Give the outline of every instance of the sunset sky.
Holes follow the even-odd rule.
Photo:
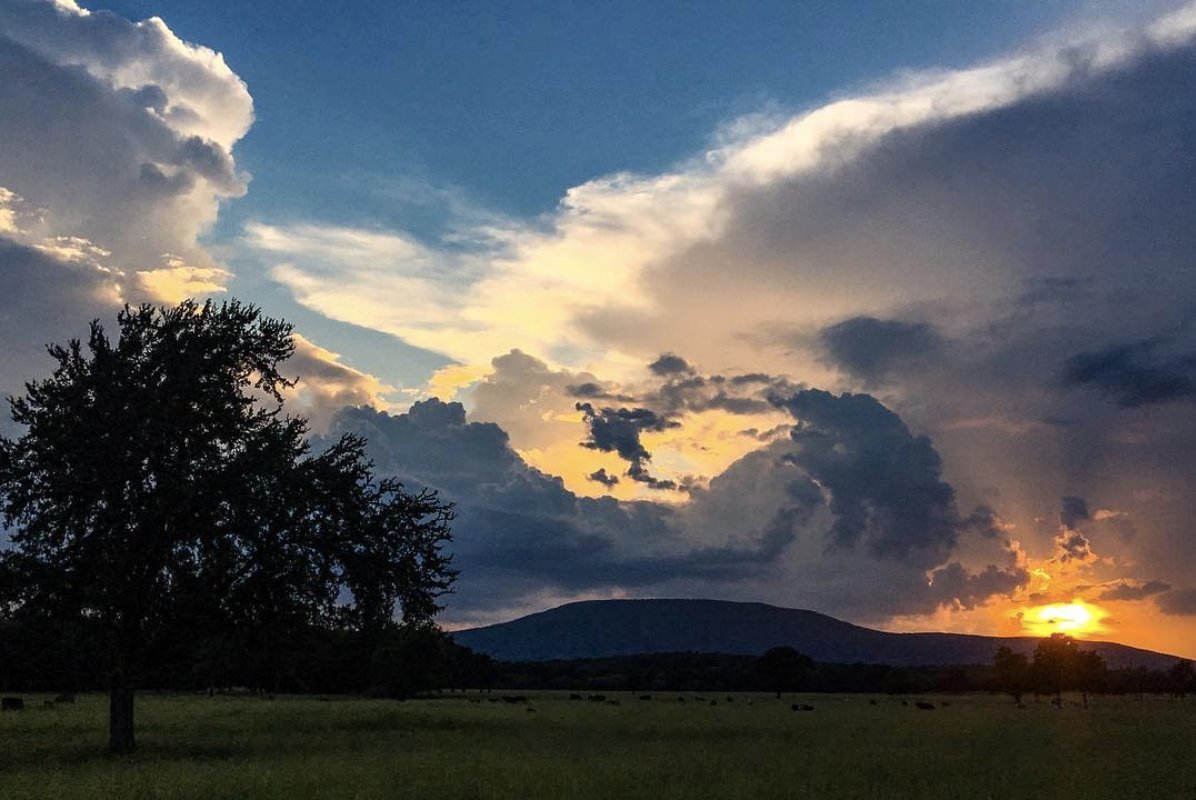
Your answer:
[[[808,608],[884,629],[1041,636],[1055,630],[1196,657],[1196,4],[1130,1],[557,3],[243,2],[0,0],[0,392],[8,395],[51,368],[43,344],[81,335],[92,317],[112,321],[121,303],[235,296],[296,324],[292,411],[310,416],[318,443],[347,430],[367,434],[378,471],[439,490],[459,506],[453,550],[462,575],[442,619],[450,627],[497,621],[578,598],[711,597]]]

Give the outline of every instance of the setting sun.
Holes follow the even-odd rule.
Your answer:
[[[1100,609],[1079,600],[1069,603],[1063,603],[1040,606],[1028,609],[1023,618],[1023,626],[1028,633],[1039,636],[1048,636],[1052,633],[1061,632],[1082,636],[1086,634],[1099,632],[1103,629],[1100,623]]]

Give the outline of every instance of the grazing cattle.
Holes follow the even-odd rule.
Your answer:
[[[876,699],[872,699],[869,701],[871,706],[872,704],[873,706],[877,705],[877,701]]]
[[[76,698],[74,694],[67,693],[58,695],[53,701],[57,704],[73,704],[76,702]]]
[[[648,701],[652,700],[651,695],[642,695],[638,697],[640,701]]]
[[[579,701],[583,700],[582,695],[576,693],[570,694],[570,701]]]
[[[0,710],[7,711],[19,711],[25,709],[25,704],[23,699],[18,697],[5,697],[0,700]]]
[[[724,698],[727,703],[732,703],[734,699],[734,698],[730,696],[728,696]]]
[[[920,710],[935,710],[936,706],[932,703],[923,701],[918,701],[915,703],[915,707]]]
[[[525,709],[527,713],[537,713],[535,708],[529,707]]]
[[[527,697],[523,696],[503,696],[501,701],[512,704],[525,704],[528,702]]]
[[[791,711],[814,711],[815,709],[812,705],[800,704],[791,704]]]
[[[908,701],[904,700],[901,701],[902,706],[907,706],[909,705]]]
[[[717,706],[719,702],[715,699],[711,699],[710,701],[710,705],[713,706]]]
[[[605,695],[591,695],[587,698],[592,702],[597,702],[599,703],[607,701]]]
[[[686,702],[685,698],[680,696],[677,698],[678,702],[682,703]]]

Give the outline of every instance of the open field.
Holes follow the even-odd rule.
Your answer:
[[[566,693],[531,693],[528,706],[500,702],[469,702],[461,696],[403,702],[349,699],[147,696],[138,699],[139,753],[127,761],[104,757],[107,698],[85,695],[75,706],[39,707],[42,697],[28,697],[29,710],[0,715],[0,798],[382,798],[686,798],[1060,798],[1192,798],[1196,792],[1196,700],[1096,698],[1088,711],[1070,704],[1059,711],[1043,702],[1018,711],[1006,698],[991,696],[930,698],[939,708],[924,712],[893,697],[806,695],[775,699],[758,695],[718,696],[718,706],[668,693],[644,702],[618,692],[621,706],[569,700]],[[814,712],[791,712],[793,702],[813,704]]]

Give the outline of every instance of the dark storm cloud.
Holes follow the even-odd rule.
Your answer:
[[[588,480],[591,480],[609,488],[617,485],[620,481],[618,476],[607,473],[606,468],[601,468],[596,471],[587,475]]]
[[[936,604],[950,604],[966,609],[971,609],[983,604],[995,595],[1008,595],[1028,582],[1030,574],[1023,568],[1014,566],[1005,570],[990,563],[979,573],[969,573],[959,562],[953,562],[931,573],[931,592]]]
[[[1081,532],[1077,530],[1065,530],[1054,540],[1057,547],[1057,557],[1061,562],[1078,561],[1085,562],[1094,558],[1090,540]]]
[[[591,403],[578,403],[575,408],[583,413],[589,432],[589,438],[582,443],[584,447],[605,452],[616,452],[622,459],[632,462],[650,459],[650,455],[640,440],[640,434],[646,431],[660,432],[672,428],[678,428],[680,424],[645,408],[595,408]]]
[[[1073,386],[1089,386],[1100,391],[1119,406],[1129,408],[1170,401],[1196,401],[1196,350],[1187,349],[1182,340],[1170,335],[1160,335],[1143,340],[1113,345],[1097,350],[1077,354],[1067,361],[1063,377],[1064,383]]]
[[[1168,591],[1172,588],[1169,584],[1162,581],[1154,580],[1142,583],[1133,581],[1122,580],[1104,589],[1097,598],[1098,601],[1136,601]]]
[[[960,521],[960,529],[974,531],[984,538],[991,539],[997,538],[1001,533],[1002,518],[988,505],[980,505]]]
[[[1060,524],[1066,528],[1075,529],[1080,523],[1091,519],[1086,501],[1082,497],[1070,496],[1061,497],[1059,517]]]
[[[1196,615],[1196,589],[1173,590],[1156,596],[1156,604],[1163,613],[1176,616],[1189,616]]]
[[[463,571],[454,606],[474,609],[519,598],[520,594],[552,587],[566,592],[611,586],[641,586],[665,580],[717,576],[724,580],[755,575],[773,563],[793,536],[785,525],[800,516],[796,512],[759,530],[743,530],[721,545],[690,543],[679,530],[674,507],[661,504],[577,497],[559,480],[528,466],[510,446],[506,433],[495,424],[467,422],[462,405],[432,400],[417,403],[405,414],[391,415],[364,407],[344,408],[334,417],[329,438],[348,431],[367,437],[370,455],[380,473],[394,475],[411,488],[432,487],[457,504],[458,518],[454,524],[455,565]],[[802,502],[820,502],[807,494]]]
[[[914,436],[899,417],[868,394],[835,395],[819,390],[804,390],[788,397],[774,397],[774,404],[789,411],[800,423],[790,434],[797,448],[789,458],[832,493],[831,509],[836,517],[830,533],[830,546],[837,548],[865,547],[872,555],[931,567],[942,563],[955,545],[962,523],[957,511],[953,489],[942,478],[942,463],[929,438]]]
[[[820,331],[819,337],[831,361],[844,370],[869,383],[880,381],[892,372],[918,363],[941,352],[946,342],[934,327],[926,323],[862,316],[848,319]]]
[[[649,369],[655,374],[661,376],[667,376],[688,373],[693,370],[686,360],[673,353],[667,353],[662,355],[649,365]]]

